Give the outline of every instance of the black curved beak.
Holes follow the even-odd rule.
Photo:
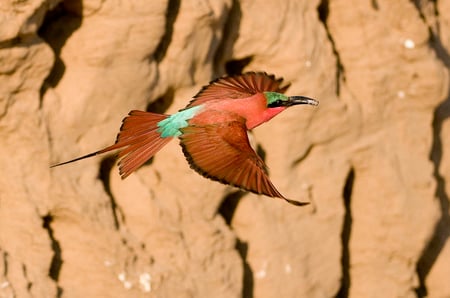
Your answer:
[[[290,96],[289,99],[288,104],[289,102],[289,106],[294,105],[306,104],[309,105],[317,106],[319,103],[317,100],[310,98],[302,96]]]

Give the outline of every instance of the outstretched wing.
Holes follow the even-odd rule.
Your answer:
[[[269,75],[264,72],[250,72],[239,75],[222,77],[212,81],[209,85],[205,86],[195,95],[193,100],[188,105],[186,108],[202,104],[207,101],[214,100],[245,98],[258,93],[269,91],[274,92],[283,93],[288,89],[289,84],[282,86],[283,82],[282,78],[276,79],[274,75]]]
[[[180,138],[183,151],[191,167],[203,176],[222,183],[232,185],[255,193],[284,199],[290,203],[296,205],[303,205],[303,203],[287,199],[281,194],[278,191],[271,182],[267,174],[266,166],[262,160],[250,146],[244,121],[234,121],[211,125],[193,125],[182,129],[182,134]]]

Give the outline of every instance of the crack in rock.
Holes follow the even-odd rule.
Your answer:
[[[6,297],[16,297],[16,291],[12,284],[11,283],[8,277],[9,271],[9,261],[8,263],[9,256],[8,252],[4,251],[2,252],[3,264],[3,278],[0,284],[0,293]],[[9,294],[9,296],[6,295]]]
[[[181,2],[180,0],[169,0],[168,3],[166,13],[165,29],[164,34],[161,39],[156,49],[154,54],[154,58],[157,62],[161,62],[165,56],[172,40],[175,22],[178,15]]]
[[[417,263],[416,269],[419,281],[419,285],[415,290],[418,298],[428,297],[428,291],[426,285],[426,280],[429,274],[440,254],[450,234],[449,200],[449,196],[446,192],[446,184],[445,177],[438,172],[441,165],[443,152],[442,135],[442,128],[444,121],[450,117],[450,93],[444,102],[437,107],[434,113],[432,126],[433,132],[433,141],[429,159],[433,162],[433,175],[436,182],[436,196],[440,202],[441,215],[436,225],[431,239],[422,253]],[[427,21],[426,15],[423,13],[420,1],[412,0],[421,18],[428,28],[430,36],[430,47],[435,53],[437,58],[449,69],[450,67],[450,54],[442,43],[440,33],[439,12],[437,8],[437,4],[434,0],[434,16],[436,21],[434,29]]]
[[[113,154],[102,159],[99,170],[98,179],[101,180],[105,192],[108,196],[110,200],[111,210],[115,229],[119,231],[121,223],[125,222],[125,217],[124,213],[120,207],[116,202],[116,200],[111,190],[110,183],[110,174],[111,170],[115,164],[116,158]]]
[[[63,289],[58,285],[59,276],[63,262],[62,259],[62,254],[61,247],[59,241],[55,238],[53,228],[52,230],[51,224],[53,220],[53,216],[49,214],[42,217],[43,223],[42,227],[46,230],[51,241],[51,246],[54,253],[50,266],[49,273],[49,277],[54,280],[57,286],[57,297],[61,297]]]
[[[233,52],[233,46],[237,39],[239,34],[239,30],[242,17],[242,13],[240,3],[238,0],[233,0],[223,27],[223,34],[219,44],[216,49],[213,57],[213,61],[214,73],[216,77],[224,74],[224,70],[228,75],[236,74],[240,74],[243,68],[250,62],[252,58],[250,56],[250,61],[244,63],[243,67],[238,67],[238,69],[228,67],[234,62],[232,61],[239,61],[243,60],[246,61],[249,57],[238,60],[233,60],[232,54]]]
[[[322,0],[317,8],[319,16],[319,19],[323,24],[326,31],[327,38],[328,38],[332,46],[333,53],[336,58],[336,93],[338,97],[340,94],[340,85],[341,81],[346,82],[345,71],[340,55],[336,47],[336,44],[331,33],[327,24],[327,21],[329,13],[329,0]]]
[[[350,251],[349,246],[352,224],[351,199],[355,176],[355,172],[352,167],[348,173],[344,186],[343,195],[345,212],[344,219],[341,236],[342,244],[342,255],[341,259],[342,275],[341,286],[335,298],[345,298],[349,296],[349,291],[351,283],[350,268]]]

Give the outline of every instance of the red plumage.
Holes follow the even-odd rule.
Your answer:
[[[241,188],[255,193],[284,199],[293,205],[301,205],[306,204],[287,199],[276,189],[269,179],[266,166],[263,161],[250,146],[247,131],[269,120],[291,105],[303,103],[318,104],[313,100],[305,98],[310,102],[300,101],[298,97],[287,104],[288,97],[284,96],[286,103],[281,102],[279,106],[270,106],[264,92],[284,93],[290,85],[282,85],[283,79],[277,79],[271,74],[250,72],[241,75],[224,77],[217,79],[201,89],[189,104],[180,113],[196,106],[202,106],[198,113],[194,114],[188,119],[177,120],[176,124],[186,122],[186,126],[180,126],[175,135],[163,136],[161,130],[160,123],[170,116],[140,111],[131,111],[128,116],[124,119],[115,144],[98,151],[54,166],[61,165],[117,149],[123,149],[118,155],[120,175],[125,178],[142,165],[155,154],[175,136],[179,137],[183,151],[191,167],[205,177]]]

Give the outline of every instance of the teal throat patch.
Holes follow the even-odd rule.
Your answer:
[[[178,112],[161,121],[157,123],[158,128],[158,132],[160,133],[162,138],[173,137],[177,137],[181,135],[180,129],[189,126],[187,121],[194,117],[203,107],[203,105],[198,105],[200,106],[195,106]]]

